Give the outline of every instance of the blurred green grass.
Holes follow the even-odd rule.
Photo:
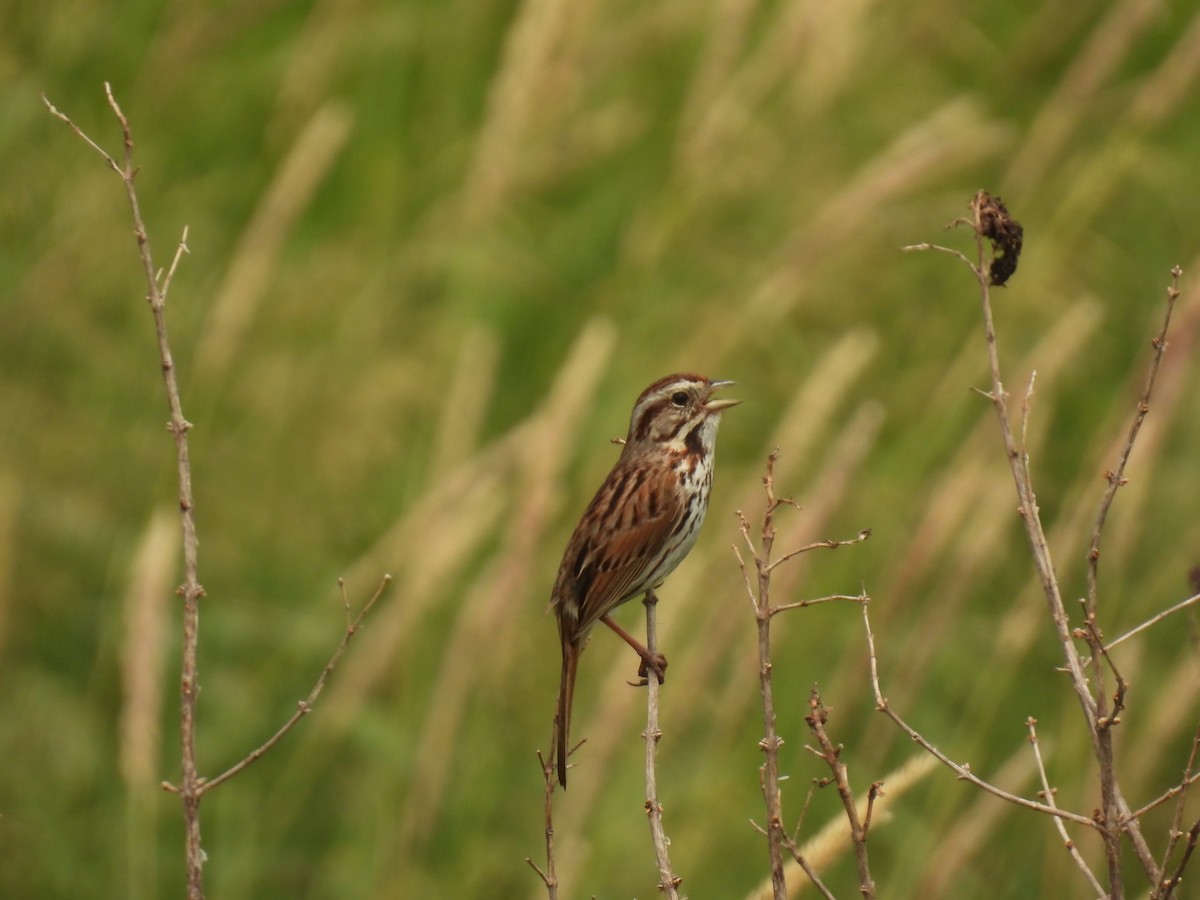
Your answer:
[[[888,696],[943,749],[987,775],[1012,762],[1019,789],[1034,791],[1022,723],[1036,715],[1060,801],[1086,811],[1097,804],[1089,758],[1036,593],[990,408],[966,388],[986,383],[976,300],[964,272],[944,258],[896,253],[914,240],[966,241],[940,231],[981,185],[1001,194],[1027,230],[1023,267],[996,303],[1010,391],[1039,371],[1031,431],[1037,485],[1067,596],[1080,593],[1090,520],[1142,379],[1171,264],[1187,270],[1165,383],[1112,518],[1102,570],[1107,633],[1116,634],[1183,596],[1200,550],[1194,349],[1197,320],[1194,161],[1200,151],[1200,15],[1184,6],[1127,0],[1078,9],[1027,2],[970,9],[958,4],[488,3],[169,4],[10,4],[0,9],[0,157],[9,176],[0,204],[0,760],[0,892],[7,896],[173,896],[183,880],[178,807],[156,784],[177,770],[175,609],[167,606],[163,707],[147,711],[157,766],[124,783],[128,599],[138,583],[174,584],[176,573],[147,573],[137,551],[176,494],[164,406],[125,202],[114,176],[40,104],[40,92],[113,151],[119,137],[102,97],[108,79],[134,125],[142,204],[160,265],[187,223],[190,248],[170,297],[169,319],[191,433],[204,586],[200,763],[211,776],[264,739],[308,690],[342,628],[334,579],[364,599],[385,570],[397,581],[310,720],[279,749],[204,803],[211,896],[537,897],[539,884],[522,860],[540,855],[540,779],[533,753],[548,740],[559,651],[544,606],[563,541],[609,463],[638,390],[680,367],[737,379],[745,404],[726,418],[714,506],[700,546],[663,591],[662,640],[674,666],[664,696],[661,788],[678,866],[693,896],[745,897],[765,874],[765,848],[745,820],[760,816],[753,626],[732,554],[738,506],[755,517],[765,453],[782,445],[780,486],[804,504],[786,536],[795,543],[874,529],[868,545],[811,560],[780,578],[779,596],[869,590]],[[893,821],[872,835],[876,877],[888,896],[1085,896],[1048,822],[983,800],[939,770],[895,801]],[[647,896],[655,879],[641,813],[639,697],[625,688],[628,654],[600,637],[588,651],[579,693],[580,768],[557,812],[565,896]],[[913,749],[872,712],[858,614],[821,608],[788,615],[777,630],[777,682],[793,815],[816,765],[802,749],[807,689],[819,681],[860,789],[900,765]],[[1177,778],[1195,716],[1194,622],[1184,616],[1123,651],[1134,686],[1120,747],[1134,804]],[[823,794],[808,815],[813,828],[838,811]],[[829,875],[841,894],[854,891],[845,859]]]

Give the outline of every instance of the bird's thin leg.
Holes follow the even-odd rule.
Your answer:
[[[665,673],[668,663],[666,658],[663,654],[656,652],[651,652],[648,648],[615,622],[606,614],[599,620],[610,628],[636,651],[642,660],[637,673],[641,679],[640,685],[645,686],[649,671],[653,671],[660,685],[665,682]],[[654,596],[651,592],[648,597]]]

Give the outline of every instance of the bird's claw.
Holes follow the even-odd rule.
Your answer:
[[[666,657],[660,653],[654,653],[653,656],[643,656],[638,670],[640,682],[639,686],[644,686],[648,684],[649,673],[653,671],[659,684],[665,683],[665,673],[668,663]]]

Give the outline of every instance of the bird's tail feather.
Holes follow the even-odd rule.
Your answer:
[[[567,784],[567,758],[569,750],[571,713],[580,648],[572,642],[564,641],[562,645],[562,667],[555,724],[555,732],[558,779],[565,791]]]

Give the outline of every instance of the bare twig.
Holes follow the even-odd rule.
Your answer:
[[[832,865],[835,859],[842,855],[849,834],[844,817],[840,814],[834,815],[801,842],[800,833],[805,816],[802,811],[800,819],[784,846],[794,858],[786,870],[791,885],[793,876],[805,875],[825,900],[832,900],[834,894],[815,876],[814,869]],[[934,757],[923,751],[912,756],[870,787],[857,798],[857,806],[865,827],[875,828],[890,820],[875,804],[874,800],[883,795],[880,789],[883,784],[888,784],[888,797],[897,799],[913,789],[940,766]],[[769,874],[746,895],[747,900],[764,900],[773,896]],[[815,792],[820,789],[817,779],[811,779],[802,808],[807,811]],[[803,893],[801,884],[792,884],[791,896],[799,896]],[[752,820],[751,825],[759,833],[765,836],[767,832]]]
[[[1088,557],[1087,580],[1087,611],[1094,614],[1096,610],[1098,587],[1098,565],[1100,557],[1100,546],[1104,524],[1118,489],[1126,483],[1125,470],[1137,438],[1150,407],[1150,402],[1155,382],[1167,345],[1167,335],[1175,303],[1180,295],[1179,284],[1182,272],[1178,265],[1171,270],[1171,281],[1167,289],[1167,303],[1162,325],[1158,334],[1151,342],[1154,352],[1152,356],[1144,387],[1126,440],[1114,469],[1105,473],[1107,486],[1099,507],[1093,530]]]
[[[646,677],[648,696],[646,729],[643,736],[645,740],[645,775],[646,797],[645,806],[660,875],[659,890],[668,898],[679,899],[678,887],[683,881],[672,869],[668,848],[669,844],[662,821],[662,808],[658,799],[656,779],[656,753],[658,742],[662,735],[658,723],[659,688],[660,684],[658,675],[650,669]],[[656,614],[657,597],[651,589],[646,594],[643,601],[646,611],[647,637],[646,646],[652,655],[656,649]]]
[[[871,533],[870,529],[865,529],[854,538],[845,540],[834,540],[830,539],[814,542],[784,554],[771,562],[767,570],[771,570],[799,555],[819,549],[836,549],[840,547],[853,545],[864,541],[869,538]],[[786,501],[789,506],[792,501]]]
[[[183,600],[183,645],[181,669],[181,782],[177,789],[183,804],[186,834],[187,893],[190,900],[203,898],[203,851],[201,841],[199,805],[203,790],[197,767],[195,739],[195,717],[198,688],[197,655],[199,624],[199,602],[205,592],[198,579],[198,542],[193,513],[194,508],[187,434],[192,426],[183,415],[174,361],[169,343],[165,312],[167,292],[181,254],[186,248],[186,229],[167,277],[161,281],[157,276],[135,186],[137,171],[133,161],[133,142],[130,124],[114,96],[110,85],[106,82],[105,91],[109,106],[120,125],[123,138],[123,160],[120,164],[43,96],[43,100],[50,112],[65,123],[100,156],[122,180],[131,210],[136,240],[147,286],[147,298],[154,321],[162,373],[169,411],[168,429],[175,441],[184,560],[184,582],[177,591]]]
[[[836,900],[835,896],[818,876],[799,846],[799,835],[804,818],[818,785],[814,782],[810,787],[795,829],[792,834],[784,834],[783,845],[820,894],[828,900]],[[774,896],[773,879],[769,879],[762,889],[754,891],[750,896],[756,898],[768,891]],[[769,838],[768,831],[751,818],[750,826],[761,835]],[[764,770],[760,768],[760,790],[764,790],[763,778]]]
[[[276,745],[300,720],[311,712],[329,677],[338,664],[350,641],[357,633],[364,619],[384,593],[391,580],[391,575],[385,575],[372,595],[356,615],[352,615],[343,580],[338,580],[339,591],[347,618],[345,630],[340,642],[306,698],[298,702],[296,711],[268,740],[221,774],[210,780],[201,779],[198,789],[202,796],[236,775],[259,759]]]
[[[1023,396],[1021,422],[1020,430],[1021,434],[1021,455],[1026,472],[1026,476],[1029,477],[1028,465],[1029,461],[1028,446],[1028,426],[1030,418],[1033,394],[1037,376],[1037,370],[1032,370],[1026,390]]]
[[[1104,712],[1097,717],[1096,725],[1097,729],[1108,730],[1120,722],[1120,715],[1125,707],[1125,697],[1128,685],[1103,643],[1103,637],[1096,623],[1094,615],[1088,611],[1085,615],[1084,627],[1075,632],[1085,638],[1093,653],[1093,669],[1097,679],[1097,693],[1102,689],[1103,682],[1095,664],[1097,660],[1102,660],[1106,665],[1107,670],[1112,672],[1116,685],[1111,701],[1111,709],[1108,708],[1108,697],[1103,698],[1103,704],[1098,704],[1098,712]],[[1081,603],[1086,608],[1087,602],[1085,598]]]
[[[997,263],[1004,263],[1010,246],[1002,247],[988,265],[988,239],[1000,245],[997,235],[1016,233],[1016,251],[1020,249],[1020,227],[1011,220],[999,200],[981,190],[971,201],[972,218],[954,223],[968,225],[974,230],[977,251],[975,263],[957,251],[931,244],[912,245],[904,250],[934,250],[954,255],[970,269],[979,287],[992,390],[985,394],[995,409],[1018,500],[1018,510],[1025,527],[1035,565],[1068,672],[1092,742],[1100,776],[1102,804],[1098,817],[1109,867],[1109,889],[1115,898],[1124,894],[1120,841],[1122,830],[1127,834],[1135,853],[1152,884],[1161,880],[1160,870],[1117,784],[1111,725],[1118,719],[1109,709],[1102,665],[1103,640],[1092,609],[1085,616],[1085,628],[1080,632],[1073,631],[1065,607],[1034,493],[1027,455],[1015,440],[1001,375],[989,287],[997,282]],[[1077,636],[1088,639],[1091,650],[1091,680],[1073,639]],[[1001,266],[1004,279],[1015,269],[1016,254],[1008,254],[1009,267]],[[1124,684],[1119,681],[1114,699],[1123,702]]]
[[[1200,602],[1200,594],[1196,594],[1159,613],[1104,645],[1106,652],[1111,650],[1126,640],[1147,629],[1173,614]]]
[[[905,246],[900,248],[901,252],[917,252],[932,251],[944,253],[953,256],[957,258],[966,265],[974,270],[975,266],[971,262],[961,251],[951,248],[927,242],[921,242],[914,244]],[[966,223],[966,220],[961,219],[952,224]]]
[[[788,611],[831,602],[844,601],[856,603],[862,602],[863,597],[861,593],[854,595],[838,594],[808,599],[771,607],[769,613],[773,616]]]
[[[759,678],[763,709],[763,737],[758,745],[765,755],[760,777],[767,813],[766,829],[774,900],[784,900],[787,896],[783,852],[787,835],[782,822],[782,803],[779,785],[778,754],[782,741],[778,736],[774,706],[770,656],[770,556],[775,536],[773,514],[781,502],[774,495],[773,470],[779,453],[777,448],[769,457],[763,482],[767,497],[762,523],[760,544],[757,549],[750,538],[748,520],[738,511],[741,532],[752,553],[756,571],[756,584],[752,587],[752,575],[738,553],[739,563],[754,605],[758,634]]]
[[[810,785],[800,812],[797,818],[796,826],[789,837],[794,845],[798,843],[803,824],[809,810],[812,801],[819,787],[815,780]],[[765,835],[761,828],[759,830]]]
[[[1165,873],[1180,838],[1185,835],[1180,830],[1183,819],[1188,788],[1197,778],[1196,765],[1200,750],[1200,724],[1194,733],[1188,759],[1180,782],[1172,791],[1177,798],[1168,833],[1168,837],[1162,857],[1161,867]],[[1184,866],[1191,852],[1185,848],[1180,864],[1172,877],[1167,879],[1151,896],[1153,900],[1163,900],[1171,894],[1181,878]],[[1194,843],[1194,837],[1190,837],[1189,843]],[[1139,815],[1143,812],[1139,810],[1134,815]]]
[[[164,277],[160,270],[158,274],[158,280],[161,285],[160,289],[163,296],[165,298],[176,273],[179,264],[184,254],[190,252],[187,243],[189,228],[185,224],[182,235],[171,263]]]
[[[739,529],[753,564],[753,571],[735,544],[732,548],[739,564],[758,629],[759,679],[763,710],[763,738],[758,743],[765,756],[759,775],[767,813],[766,828],[752,823],[767,839],[771,874],[770,879],[772,896],[778,900],[788,896],[784,863],[784,850],[788,852],[823,896],[829,899],[833,896],[801,852],[797,842],[799,826],[796,835],[789,835],[783,826],[778,754],[783,741],[778,734],[773,700],[772,667],[770,652],[770,622],[774,615],[785,611],[838,600],[861,601],[860,596],[834,595],[776,606],[770,603],[770,579],[776,565],[803,553],[819,549],[831,549],[864,541],[871,535],[869,529],[861,531],[854,539],[840,541],[830,540],[815,542],[792,551],[772,562],[771,555],[775,537],[774,515],[780,506],[796,506],[793,500],[775,496],[774,468],[779,452],[777,448],[768,458],[763,482],[766,495],[759,545],[751,538],[749,522],[742,512],[738,511]],[[862,884],[870,884],[869,876]]]
[[[1066,830],[1065,822],[1060,817],[1052,817],[1055,826],[1070,856],[1083,873],[1099,900],[1105,900],[1108,895],[1079,852],[1074,842]],[[1029,738],[1042,786],[1041,795],[1049,806],[1056,807],[1054,800],[1055,790],[1050,784],[1042,756],[1036,730],[1036,720],[1031,717],[1027,719]]]
[[[266,742],[216,778],[207,781],[199,775],[196,750],[196,712],[198,684],[199,601],[206,595],[198,577],[198,539],[195,525],[188,436],[192,426],[183,415],[175,365],[169,342],[165,311],[166,298],[187,247],[188,230],[185,226],[167,272],[155,268],[135,184],[138,171],[133,162],[133,142],[130,123],[116,100],[109,83],[104,86],[109,107],[120,125],[123,141],[123,157],[120,163],[43,96],[46,107],[101,157],[122,181],[130,207],[136,241],[147,287],[146,298],[153,317],[169,414],[168,429],[174,437],[184,558],[184,582],[176,591],[182,598],[181,718],[181,779],[178,784],[164,783],[163,787],[181,798],[185,824],[185,855],[188,900],[202,900],[204,852],[202,847],[199,808],[202,796],[239,773],[276,745],[311,709],[360,624],[386,588],[391,576],[387,576],[359,613],[352,618],[343,583],[339,582],[348,625],[341,641],[307,697],[288,720]]]
[[[1114,896],[1120,896],[1123,890],[1120,860],[1120,820],[1129,817],[1129,809],[1119,797],[1111,725],[1118,722],[1127,685],[1109,658],[1097,620],[1098,590],[1098,568],[1103,528],[1117,490],[1126,483],[1125,468],[1148,410],[1155,380],[1166,346],[1166,336],[1175,302],[1179,295],[1180,267],[1172,269],[1172,281],[1167,290],[1167,306],[1160,332],[1152,341],[1154,352],[1147,377],[1129,433],[1114,470],[1106,473],[1107,486],[1101,501],[1093,529],[1087,567],[1087,595],[1084,602],[1086,639],[1092,654],[1091,667],[1096,708],[1093,739],[1099,764],[1105,841],[1109,860],[1110,886]],[[1105,691],[1104,663],[1112,672],[1117,684],[1110,711]],[[1151,856],[1147,870],[1155,884],[1161,877]],[[1132,820],[1131,838],[1140,837],[1136,820]]]
[[[832,774],[850,827],[852,843],[856,858],[861,896],[870,900],[875,897],[875,886],[870,871],[867,847],[867,838],[870,818],[880,787],[878,782],[872,784],[868,797],[868,808],[866,814],[860,822],[856,801],[848,779],[846,767],[840,758],[842,748],[833,744],[825,729],[829,712],[822,702],[818,691],[814,686],[810,693],[810,713],[805,719],[817,741],[819,749],[807,748],[826,763]]]
[[[1019,500],[1019,511],[1027,529],[1036,565],[1060,642],[1064,650],[1074,686],[1090,729],[1095,721],[1094,701],[1087,687],[1087,680],[1072,640],[1068,617],[1060,594],[1048,545],[1038,514],[1036,497],[1027,476],[1027,462],[1014,437],[1007,407],[1007,396],[1001,380],[995,330],[990,303],[990,285],[986,265],[986,242],[981,221],[981,212],[986,195],[981,191],[972,201],[973,220],[960,219],[951,224],[969,224],[975,232],[978,262],[973,262],[958,250],[928,243],[916,244],[901,248],[906,251],[934,250],[955,256],[970,270],[979,284],[992,389],[984,394],[993,404],[998,414],[1006,455],[1010,465]]]
[[[784,835],[784,846],[797,864],[802,870],[819,893],[827,900],[837,900],[832,892],[824,883],[803,854],[794,836],[790,835]]]
[[[1135,810],[1128,815],[1132,819],[1138,819],[1154,809],[1173,799],[1180,798],[1185,794],[1190,787],[1200,781],[1200,772],[1193,771],[1181,781]]]
[[[546,888],[548,900],[558,900],[558,885],[554,852],[553,801],[553,797],[558,781],[554,766],[549,760],[553,759],[553,754],[545,755],[539,749],[538,758],[544,781],[544,830],[546,865],[544,870],[527,857],[525,861],[538,875]]]
[[[1169,900],[1175,889],[1181,884],[1183,872],[1191,858],[1200,839],[1200,820],[1197,820],[1188,831],[1186,835],[1188,839],[1183,852],[1175,869],[1169,877],[1162,883],[1161,891],[1151,895],[1153,900]]]
[[[880,684],[874,639],[869,616],[869,600],[863,600],[862,610],[868,648],[870,674],[876,701],[876,709],[888,717],[916,743],[956,773],[960,779],[964,780],[995,796],[1014,804],[1092,828],[1097,827],[1092,818],[1012,794],[976,776],[971,770],[969,765],[956,763],[911,726],[893,709],[883,694]]]

